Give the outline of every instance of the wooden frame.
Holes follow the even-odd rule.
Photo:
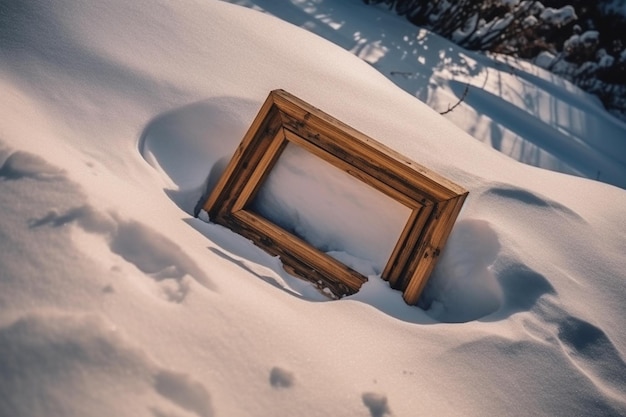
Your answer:
[[[393,288],[402,290],[405,301],[411,305],[416,303],[454,224],[468,192],[459,186],[422,166],[408,159],[283,90],[275,90],[270,93],[216,185],[203,205],[211,221],[225,226],[251,240],[270,254],[279,256],[287,271],[312,282],[321,289],[329,288],[335,296],[340,297],[357,292],[367,278],[247,208],[288,142],[292,142],[410,208],[411,214],[381,275]]]

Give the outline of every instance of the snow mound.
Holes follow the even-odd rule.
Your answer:
[[[5,102],[0,132],[0,416],[212,416],[291,415],[329,416],[439,415],[496,416],[516,414],[561,415],[626,415],[625,347],[626,193],[618,187],[523,165],[473,139],[467,131],[511,155],[542,166],[552,164],[596,178],[598,167],[581,160],[587,148],[604,164],[600,178],[623,185],[623,126],[600,115],[596,102],[538,69],[466,53],[441,39],[416,29],[357,0],[304,2],[238,1],[279,13],[340,43],[345,50],[278,18],[219,1],[124,1],[90,2],[25,0],[0,4],[0,91]],[[278,261],[228,229],[193,218],[195,204],[214,183],[268,93],[275,88],[284,89],[425,166],[466,187],[470,192],[420,307],[404,305],[400,293],[373,274],[357,295],[330,302],[307,283],[286,274]],[[348,243],[355,227],[328,249],[345,263],[371,267],[380,241],[357,242],[370,253],[358,253]],[[463,131],[415,99],[416,94],[439,110],[454,102],[468,81],[471,96],[450,115]],[[350,204],[377,211],[377,202],[350,187]],[[319,227],[289,216],[290,223],[312,237]],[[283,175],[280,195],[294,187],[292,170]],[[381,240],[394,240],[393,232],[373,223]],[[346,203],[319,209],[346,214]],[[383,214],[400,223],[401,214],[383,209]],[[377,68],[353,56],[361,51]],[[379,70],[391,77],[411,95],[393,85]]]
[[[181,108],[169,111],[154,118],[145,128],[139,143],[139,150],[148,163],[162,172],[172,181],[171,186],[183,191],[194,190],[206,180],[211,167],[221,159],[230,157],[250,124],[257,110],[257,103],[236,97],[219,97],[187,105]]]
[[[0,382],[0,414],[8,416],[107,416],[112,415],[161,416],[170,415],[208,417],[213,416],[211,397],[205,386],[184,373],[176,372],[163,368],[150,359],[146,352],[131,345],[114,325],[99,315],[78,313],[74,314],[49,311],[33,311],[0,328],[0,368],[3,376]]]
[[[497,235],[487,221],[481,220],[461,220],[456,224],[436,268],[423,295],[421,302],[431,316],[439,320],[449,322],[460,322],[474,320],[488,315],[501,308],[503,301],[502,289],[490,267],[494,262],[500,250],[500,245]]]

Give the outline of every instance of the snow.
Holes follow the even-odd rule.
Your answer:
[[[295,144],[288,144],[260,189],[250,208],[284,229],[300,237],[322,251],[330,253],[347,252],[368,262],[351,262],[357,271],[365,275],[381,273],[411,213],[411,209],[388,197],[331,164],[322,160]],[[341,207],[341,212],[335,209]]]
[[[0,87],[4,103],[0,136],[0,416],[231,416],[540,415],[622,415],[626,413],[625,269],[626,219],[624,124],[609,116],[593,98],[533,65],[470,53],[379,8],[365,6],[360,0],[272,1],[135,1],[75,2],[68,0],[27,0],[0,4]],[[409,306],[377,274],[405,216],[403,209],[296,151],[283,155],[265,196],[277,206],[258,200],[259,207],[342,261],[366,270],[370,280],[353,296],[334,301],[283,270],[279,262],[230,230],[192,216],[197,202],[213,186],[269,91],[281,87],[399,152],[467,188],[471,192],[418,306]],[[465,101],[445,117],[437,114],[456,102],[467,84],[471,85]]]
[[[520,1],[518,0],[500,0],[499,3],[500,4],[504,6],[506,6],[512,9],[513,8],[518,5],[519,5]]]
[[[609,54],[607,53],[605,49],[600,49],[597,54],[599,67],[607,68],[612,66],[614,64],[615,58]]]
[[[536,26],[539,24],[539,20],[533,15],[529,15],[523,19],[522,26],[524,28],[528,28]]]
[[[613,0],[611,1],[603,2],[600,6],[602,10],[606,13],[615,13],[620,14],[626,16],[626,0]]]
[[[559,26],[563,26],[576,20],[577,18],[574,7],[570,5],[566,5],[558,9],[548,7],[542,10],[540,17],[543,21]]]
[[[626,187],[626,179],[621,173],[626,160],[626,144],[623,140],[625,124],[605,112],[598,99],[582,91],[570,83],[540,68],[505,58],[488,59],[483,55],[464,50],[428,31],[414,28],[405,18],[383,8],[368,6],[357,0],[342,2],[317,2],[297,1],[284,3],[266,0],[238,0],[237,4],[252,6],[300,26],[333,42],[368,62],[401,88],[440,112],[455,104],[463,94],[466,85],[470,84],[470,91],[463,103],[445,117],[478,140],[521,162],[548,169],[600,180],[621,187]],[[610,145],[604,148],[594,139],[601,137]],[[332,29],[326,22],[344,23]],[[568,65],[567,61],[561,60],[554,65]],[[353,24],[355,13],[361,25]]]
[[[551,65],[555,62],[556,58],[557,57],[553,54],[547,51],[543,51],[537,55],[533,61],[534,64],[540,68],[549,69]],[[573,35],[576,36],[578,35]]]

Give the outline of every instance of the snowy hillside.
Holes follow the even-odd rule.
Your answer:
[[[534,155],[535,164],[594,178],[624,187],[624,126],[604,115],[588,96],[534,68],[514,64],[516,70],[461,51],[424,32],[408,32],[395,16],[379,14],[377,8],[348,9],[360,1],[238,1],[248,8],[213,0],[76,2],[69,0],[27,0],[0,3],[0,89],[3,99],[0,144],[0,416],[381,416],[622,415],[626,413],[626,257],[626,192],[617,186],[517,163]],[[401,153],[467,188],[470,193],[419,307],[405,305],[400,295],[375,275],[380,242],[394,239],[394,227],[373,223],[374,239],[360,223],[342,222],[341,240],[333,248],[348,262],[372,266],[369,282],[353,297],[329,301],[308,284],[287,274],[276,260],[230,230],[192,217],[193,209],[206,184],[213,185],[270,90],[286,90]],[[366,191],[351,190],[351,198],[326,197],[321,186],[320,198],[292,208],[284,220],[315,235],[324,219],[348,218],[357,205],[367,218],[386,216],[390,225],[402,223],[403,212],[379,203]],[[300,168],[276,172],[282,193],[296,194],[301,184],[345,186],[321,168],[294,160]],[[473,85],[465,103],[444,118],[414,96],[441,111],[454,102],[468,81]],[[472,74],[441,64],[441,50]],[[379,19],[385,37],[375,38],[367,19]],[[326,33],[336,45],[297,26]],[[537,97],[532,107],[524,95],[514,101],[513,92]],[[305,208],[319,215],[309,223]]]
[[[541,68],[505,57],[492,60],[481,54],[465,50],[430,32],[416,28],[403,17],[395,15],[385,6],[369,7],[359,0],[337,1],[306,1],[232,0],[231,2],[263,11],[320,35],[368,62],[404,90],[443,113],[463,98],[463,102],[445,117],[477,139],[517,160],[531,165],[599,180],[625,188],[626,178],[622,174],[626,164],[626,124],[607,113],[596,98]]]

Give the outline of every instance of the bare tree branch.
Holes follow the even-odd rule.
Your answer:
[[[456,103],[452,106],[448,106],[447,110],[443,112],[440,112],[441,115],[444,115],[454,110],[457,106],[461,104],[464,100],[468,94],[469,90],[469,83],[467,83],[464,90],[462,95]]]

